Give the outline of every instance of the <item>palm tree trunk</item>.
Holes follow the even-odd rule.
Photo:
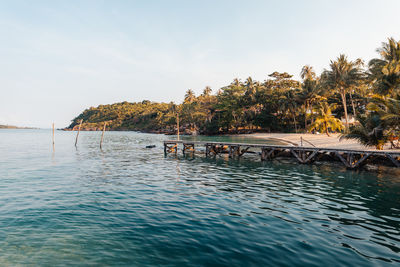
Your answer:
[[[356,118],[356,111],[354,102],[352,97],[352,93],[350,92],[349,91],[351,103],[352,104],[353,114],[354,118]]]
[[[297,124],[296,119],[294,114],[293,117],[295,127],[295,131],[297,134]]]
[[[307,112],[309,108],[309,106],[308,102],[306,102],[305,107],[305,130],[307,131],[308,126],[307,123]]]
[[[345,117],[345,122],[346,128],[347,130],[349,126],[348,121],[347,107],[346,96],[345,92],[342,92],[341,95],[343,105],[344,109]]]
[[[325,125],[325,130],[328,137],[330,137],[328,129],[328,126],[326,120],[324,123]]]

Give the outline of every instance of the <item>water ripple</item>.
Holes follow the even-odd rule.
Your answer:
[[[98,148],[99,132],[82,132],[77,150],[74,146],[74,134],[70,132],[57,132],[55,153],[51,151],[51,136],[49,131],[0,131],[0,266],[33,265],[165,265],[169,266],[182,265],[196,266],[203,265],[284,265],[288,266],[351,265],[397,265],[400,261],[400,173],[392,169],[372,172],[361,171],[353,172],[334,164],[298,165],[289,159],[273,162],[260,162],[258,157],[243,158],[238,161],[226,157],[206,158],[202,155],[187,156],[163,155],[161,143],[165,136],[127,132],[107,132],[102,151]],[[156,149],[145,149],[148,144],[156,144]]]

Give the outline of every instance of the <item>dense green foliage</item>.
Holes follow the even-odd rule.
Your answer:
[[[95,108],[93,107],[87,109],[74,119],[69,128],[73,128],[79,124],[82,119],[83,123],[83,129],[96,130],[103,128],[104,121],[107,122],[107,127],[114,130],[130,130],[147,131],[167,129],[171,126],[175,124],[175,119],[174,104],[156,103],[148,101],[143,101],[136,103],[131,103],[125,102],[108,105],[101,105]]]
[[[294,80],[291,74],[275,72],[271,74],[263,81],[255,81],[250,77],[243,81],[236,79],[213,94],[210,87],[206,87],[201,95],[196,96],[191,89],[186,92],[184,101],[180,104],[168,103],[158,103],[147,101],[132,103],[125,102],[89,108],[73,120],[69,128],[75,128],[82,119],[84,129],[100,129],[106,121],[109,129],[116,130],[134,130],[172,133],[176,133],[177,114],[179,114],[180,129],[186,133],[215,134],[261,131],[274,132],[304,132],[314,130],[326,132],[344,131],[343,138],[354,138],[365,144],[380,147],[382,142],[397,140],[399,133],[400,55],[400,43],[391,38],[378,49],[380,57],[371,60],[366,66],[361,59],[349,60],[346,55],[341,55],[330,63],[329,67],[318,76],[308,64],[301,69],[301,81]],[[383,141],[376,142],[371,139],[377,138]],[[345,128],[341,121],[345,123]]]

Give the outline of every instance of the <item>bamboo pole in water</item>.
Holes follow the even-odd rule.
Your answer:
[[[104,124],[101,138],[100,145],[100,149],[102,149],[102,145],[104,134],[106,128],[106,124],[108,123],[104,122]]]
[[[179,112],[177,112],[177,140],[180,140],[180,136],[179,121]]]
[[[55,141],[55,126],[53,122],[52,125],[52,141],[53,147],[54,149]]]
[[[76,134],[75,148],[77,145],[78,139],[81,127],[83,120],[84,119],[81,119],[78,129],[77,136]]]

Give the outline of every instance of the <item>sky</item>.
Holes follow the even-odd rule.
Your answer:
[[[346,0],[261,1],[209,0],[196,1],[152,0],[141,1],[127,0],[56,0],[42,1],[0,0],[0,124],[49,128],[54,121],[57,128],[67,127],[73,118],[89,107],[125,101],[134,102],[145,100],[164,102],[180,102],[188,88],[200,95],[205,86],[210,86],[214,91],[228,84],[235,78],[245,79],[250,76],[254,79],[264,81],[273,71],[288,72],[298,79],[302,66],[307,64],[313,66],[318,75],[334,59],[342,53],[348,55],[349,59],[363,58],[366,62],[378,56],[376,49],[389,37],[400,38],[399,0]]]

